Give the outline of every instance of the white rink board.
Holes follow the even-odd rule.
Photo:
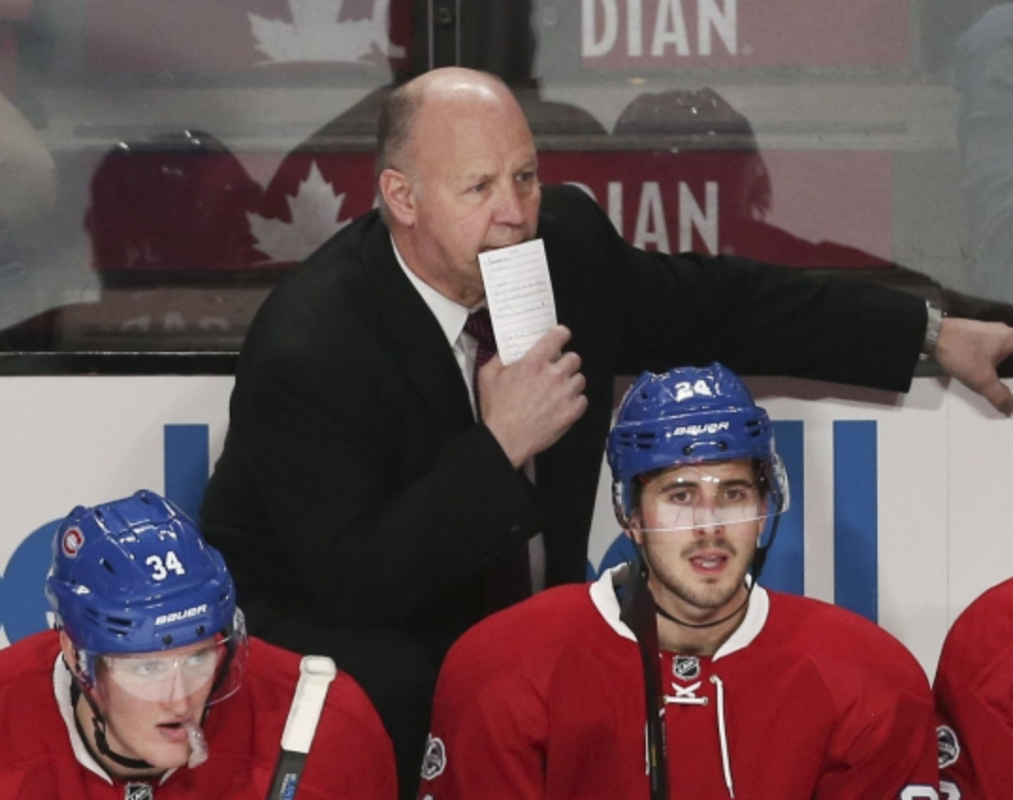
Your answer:
[[[1013,574],[1013,535],[1008,534],[1013,467],[1013,421],[1001,419],[982,399],[940,378],[918,378],[910,395],[863,391],[833,385],[775,379],[750,379],[755,395],[775,419],[803,422],[805,471],[805,592],[828,601],[834,598],[833,483],[848,478],[833,475],[833,423],[842,420],[871,420],[877,423],[878,485],[878,566],[879,622],[911,647],[931,678],[944,634],[951,621],[979,592]],[[11,623],[25,598],[11,595],[7,572],[13,558],[20,569],[28,536],[63,516],[76,504],[92,504],[124,496],[141,487],[165,492],[165,425],[206,425],[210,467],[220,452],[226,429],[231,376],[159,377],[0,377],[0,511],[0,623]],[[589,559],[596,565],[618,532],[610,506],[608,482],[603,476],[592,533]],[[8,643],[7,629],[0,629],[0,646]]]

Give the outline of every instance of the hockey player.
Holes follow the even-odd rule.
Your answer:
[[[1013,781],[1013,680],[1013,578],[990,588],[968,606],[953,624],[944,642],[934,684],[939,723],[938,734],[939,758],[945,798],[955,800],[1004,800],[1010,796]]]
[[[62,523],[54,539],[53,565],[45,587],[58,630],[42,632],[0,651],[0,797],[9,800],[174,800],[265,800],[271,787],[285,726],[300,673],[300,657],[247,636],[231,577],[218,552],[206,545],[196,527],[179,509],[152,492],[138,492],[134,496],[91,508],[76,507]],[[397,797],[392,748],[376,713],[358,686],[347,676],[339,673],[328,686],[303,772],[293,771],[286,798],[298,787],[297,800],[352,797],[387,800]]]
[[[550,589],[473,627],[451,650],[440,675],[420,797],[447,800],[482,797],[539,800],[641,798],[785,800],[935,800],[938,787],[931,693],[922,667],[898,641],[863,617],[815,600],[765,590],[756,580],[778,516],[788,506],[788,483],[767,416],[734,373],[717,364],[641,376],[626,394],[607,444],[617,514],[639,553],[638,562],[612,569],[594,583]]]

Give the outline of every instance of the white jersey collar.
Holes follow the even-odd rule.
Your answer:
[[[54,696],[67,730],[68,735],[76,760],[84,767],[111,785],[113,781],[92,756],[81,738],[75,719],[75,713],[71,703],[71,695],[72,677],[70,671],[63,659],[62,654],[57,654],[53,674]]]
[[[620,619],[621,608],[616,593],[616,588],[624,585],[629,577],[630,564],[626,563],[606,570],[599,579],[589,585],[589,593],[593,603],[604,620],[619,636],[636,642],[636,638],[631,629]],[[752,590],[745,616],[738,627],[713,656],[712,661],[716,661],[748,646],[761,633],[769,614],[769,595],[762,586],[756,585]]]

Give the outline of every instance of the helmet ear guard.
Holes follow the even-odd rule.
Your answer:
[[[622,481],[613,479],[611,486],[612,488],[611,494],[612,498],[613,510],[617,521],[621,528],[628,529],[632,514],[627,511],[631,505],[630,501],[626,496],[626,488]]]
[[[75,681],[86,691],[91,691],[96,683],[93,660],[86,651],[75,645],[66,632],[61,630],[61,650],[64,662],[70,671]]]

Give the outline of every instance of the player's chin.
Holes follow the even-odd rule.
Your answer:
[[[190,755],[190,747],[188,743],[178,744],[158,744],[147,748],[147,752],[142,753],[140,757],[159,770],[165,770],[182,767],[188,763]]]
[[[184,753],[166,754],[159,756],[153,761],[148,762],[161,771],[185,767],[188,764],[190,755],[189,748]]]

